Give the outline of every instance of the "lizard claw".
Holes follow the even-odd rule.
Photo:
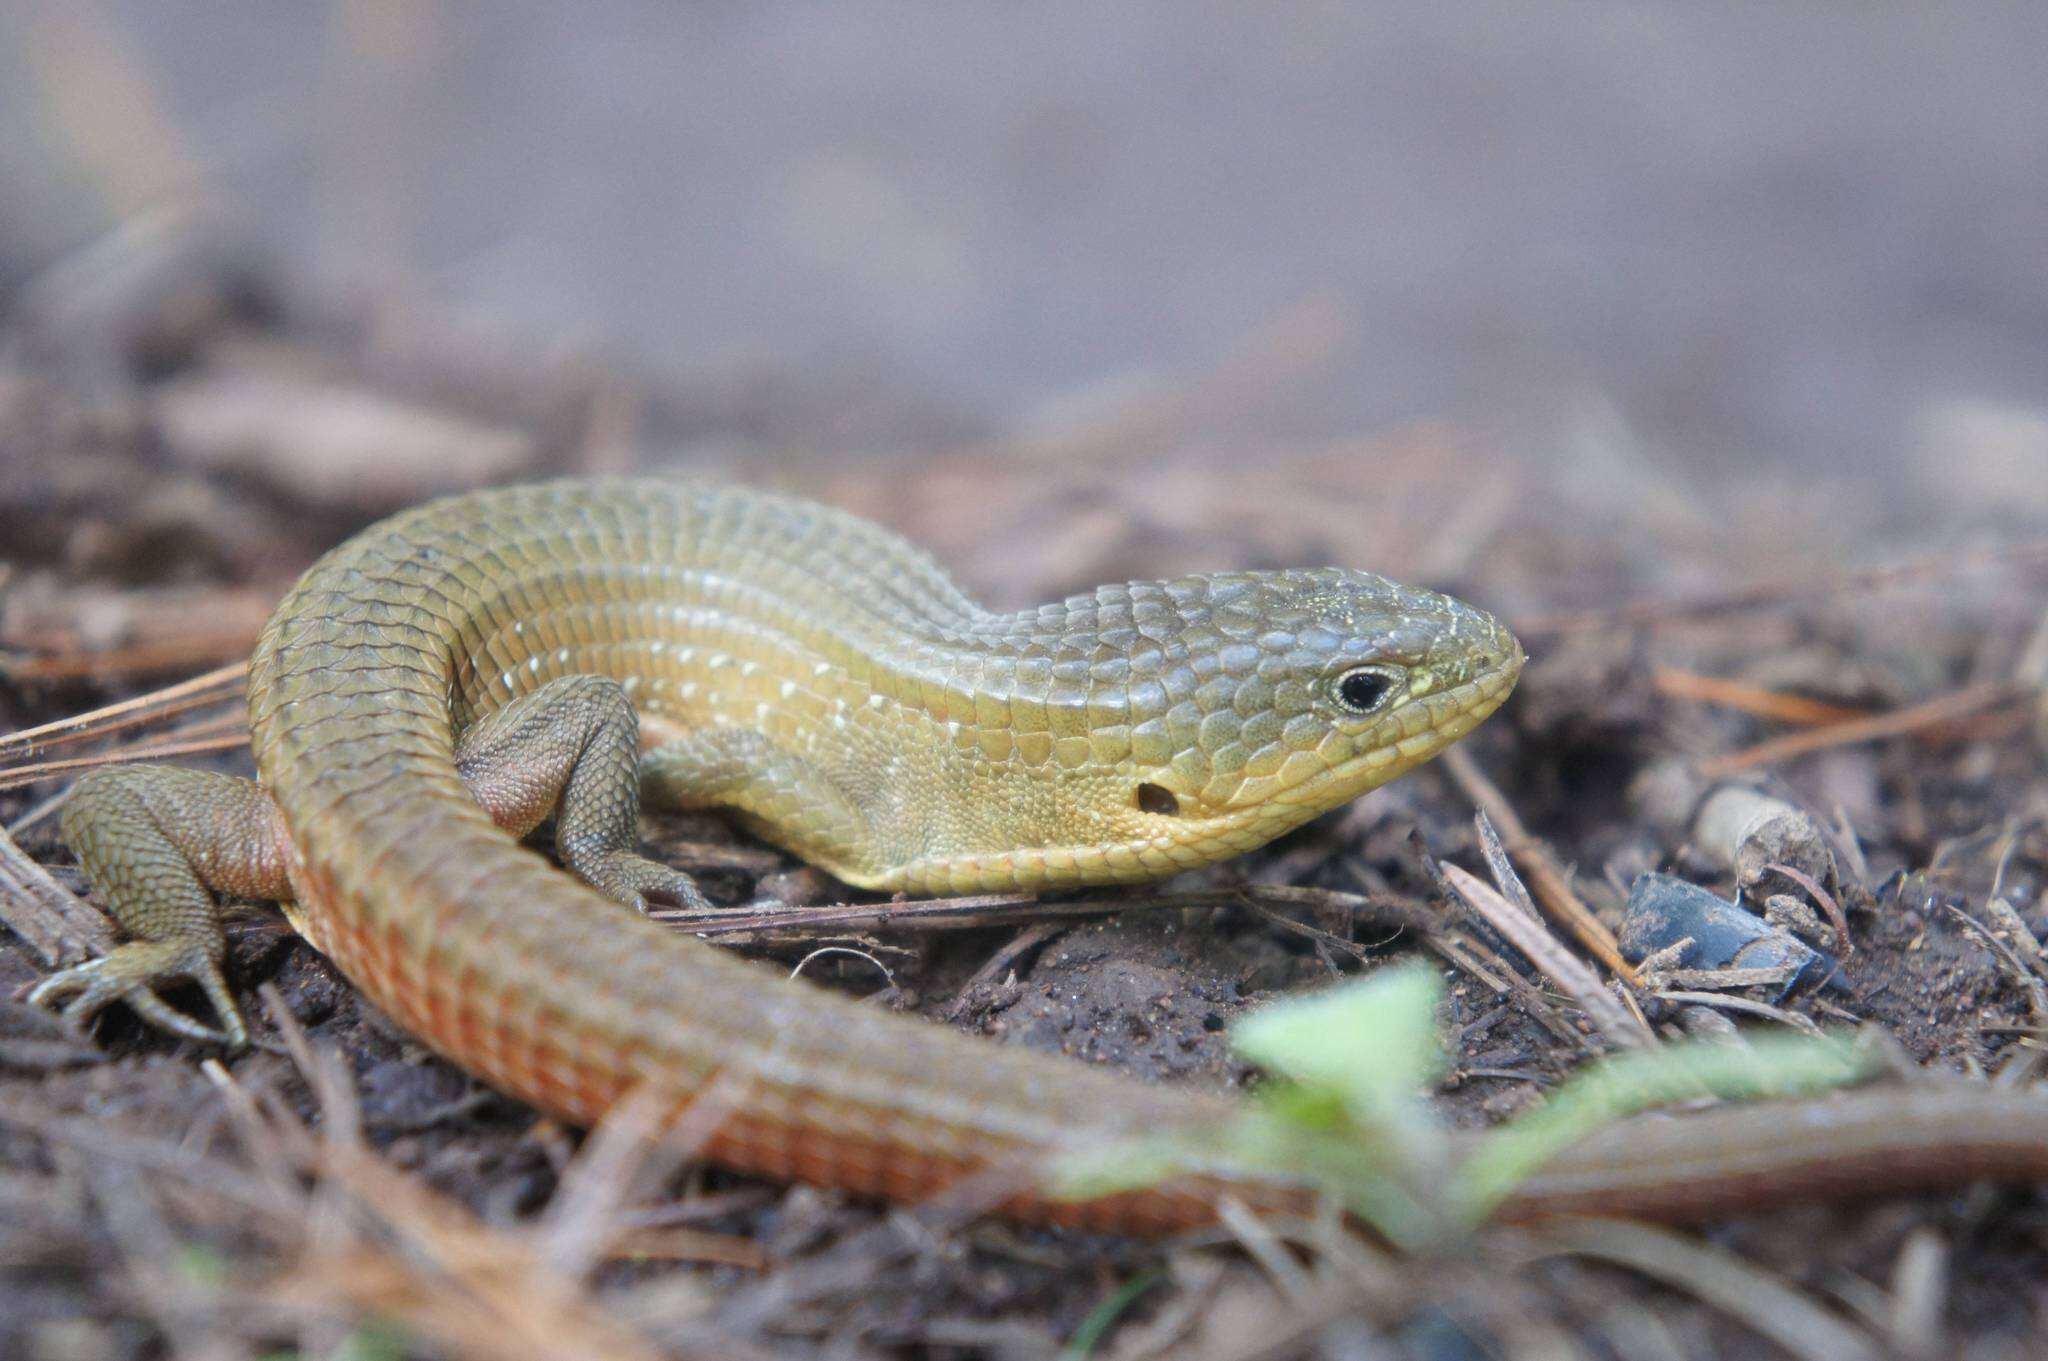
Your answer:
[[[715,906],[705,897],[689,874],[632,852],[612,850],[572,867],[580,879],[607,896],[630,906],[643,915],[656,907],[689,910],[712,910]]]
[[[50,975],[27,994],[27,1003],[58,1011],[65,1022],[81,1030],[113,1001],[125,1001],[143,1020],[159,1029],[193,1041],[240,1049],[248,1044],[247,1027],[221,972],[219,960],[207,943],[176,940],[129,941],[103,956]],[[222,1023],[217,1028],[204,1023],[166,1004],[156,990],[163,983],[186,978],[199,984]]]

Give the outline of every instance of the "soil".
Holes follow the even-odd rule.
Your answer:
[[[629,469],[774,483],[875,515],[931,547],[992,603],[1049,598],[1099,579],[1221,566],[1343,561],[1438,585],[1504,613],[1533,656],[1517,698],[1463,748],[1610,928],[1637,873],[1663,869],[1732,897],[1732,870],[1692,831],[1709,764],[1767,739],[1826,728],[1698,698],[1687,677],[1867,716],[1982,687],[1986,700],[1958,718],[1754,763],[1732,774],[1808,812],[1834,850],[1850,944],[1828,989],[1733,988],[1729,997],[1888,1036],[1900,1065],[2026,1080],[2038,1064],[2041,1018],[2004,902],[2035,937],[2048,933],[2046,521],[2019,505],[1991,518],[1905,517],[1853,481],[1761,480],[1705,488],[1643,449],[1618,451],[1594,479],[1577,456],[1511,456],[1489,431],[1443,426],[1271,449],[1255,468],[1171,395],[1148,394],[1051,454],[1023,433],[963,430],[908,401],[886,421],[899,453],[824,457],[851,404],[890,401],[827,373],[764,438],[736,395],[671,392],[629,367],[456,332],[424,314],[368,315],[205,264],[107,348],[10,346],[0,378],[0,728],[30,728],[237,660],[296,571],[350,531],[425,495],[476,482]],[[640,1168],[476,1084],[395,1029],[272,913],[254,907],[235,925],[230,973],[260,1040],[233,1057],[160,1035],[117,1007],[81,1038],[19,1000],[0,1000],[0,1355],[38,1358],[299,1355],[1049,1356],[1080,1336],[1105,1357],[1815,1356],[1846,1336],[1871,1355],[2038,1356],[2048,1318],[2048,1197],[2019,1188],[1777,1210],[1683,1234],[1684,1267],[1637,1274],[1533,1233],[1492,1232],[1442,1252],[1399,1255],[1331,1225],[1287,1245],[1243,1231],[1160,1245],[975,1222],[922,1225],[874,1206],[689,1165]],[[1543,984],[1532,963],[1442,892],[1435,861],[1483,871],[1470,791],[1439,762],[1236,863],[1165,886],[1172,895],[1243,889],[1234,906],[1146,906],[1152,891],[1097,894],[1117,915],[1032,917],[969,930],[798,932],[749,947],[880,1005],[1149,1080],[1242,1088],[1257,1079],[1227,1048],[1228,1025],[1252,1006],[1416,957],[1434,960],[1449,986],[1439,1025],[1453,1062],[1437,1100],[1446,1123],[1480,1127],[1525,1109],[1590,1057],[1592,1022],[1555,989],[1498,990],[1499,969]],[[711,819],[652,819],[649,843],[686,847],[720,901],[863,901]],[[65,787],[57,774],[0,791],[0,820],[63,887],[84,892],[45,803]],[[168,724],[222,748],[178,759],[250,775],[231,696]],[[0,932],[0,998],[15,998],[48,967],[24,939]],[[1661,1035],[1715,1028],[1695,1007],[1638,996]],[[366,1150],[355,1163],[319,1152],[354,1129]],[[87,749],[8,752],[9,769]],[[161,725],[90,750],[166,742]],[[630,439],[616,433],[622,392],[636,413]]]

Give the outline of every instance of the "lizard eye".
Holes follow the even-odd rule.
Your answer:
[[[1382,667],[1358,667],[1343,673],[1337,679],[1332,689],[1338,706],[1348,713],[1357,716],[1369,714],[1384,702],[1395,686],[1395,678]]]

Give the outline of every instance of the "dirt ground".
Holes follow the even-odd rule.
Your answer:
[[[1480,1126],[1527,1107],[1596,1048],[1580,1008],[1439,887],[1426,857],[1481,870],[1473,798],[1503,801],[1599,919],[1616,927],[1634,877],[1661,868],[1727,894],[1734,872],[1693,823],[1702,796],[1733,781],[1809,812],[1832,850],[1851,948],[1827,989],[1736,988],[1705,1004],[1634,994],[1661,1033],[1813,1020],[1880,1027],[1906,1065],[2027,1080],[2038,1064],[2041,984],[1999,899],[2034,936],[2048,931],[2047,519],[2016,498],[1960,536],[1938,506],[1904,516],[1852,481],[1756,480],[1703,487],[1639,448],[1587,446],[1551,463],[1500,457],[1493,431],[1444,425],[1244,452],[1216,430],[1212,395],[1313,356],[1317,319],[1281,317],[1217,363],[1058,433],[967,432],[830,380],[778,400],[783,426],[764,437],[743,396],[672,392],[629,366],[546,354],[414,313],[355,311],[183,255],[113,336],[44,335],[17,318],[0,372],[0,725],[22,730],[236,662],[295,571],[357,526],[430,493],[482,481],[631,469],[771,483],[872,514],[930,546],[994,604],[1043,599],[1098,580],[1220,566],[1345,561],[1452,590],[1508,617],[1534,659],[1514,701],[1465,745],[1469,770],[1434,764],[1244,860],[1149,891],[1082,895],[1108,915],[1050,916],[1028,905],[969,929],[787,928],[740,945],[881,1005],[1153,1080],[1239,1086],[1251,1076],[1224,1046],[1227,1022],[1258,1002],[1432,950],[1450,989],[1440,1022],[1456,1064],[1439,1097],[1447,1121]],[[639,1166],[474,1084],[398,1032],[271,914],[254,910],[235,927],[231,974],[260,1031],[253,1050],[229,1058],[149,1032],[117,1008],[84,1040],[16,999],[0,1005],[0,1355],[29,1357],[525,1355],[856,1356],[1373,1357],[2036,1356],[2048,1321],[2048,1199],[2000,1189],[1775,1211],[1697,1231],[1491,1232],[1445,1256],[1401,1257],[1334,1229],[1293,1244],[1230,1233],[1158,1245],[980,1223],[927,1225],[834,1197],[687,1166]],[[202,704],[90,744],[6,748],[0,818],[25,853],[80,891],[51,813],[71,771],[39,763],[143,751],[248,774],[232,681]],[[708,819],[653,819],[648,841],[697,866],[720,901],[844,902],[846,892]],[[901,431],[902,455],[818,463],[795,455],[853,421],[881,419]],[[2003,464],[1958,444],[1949,496],[1982,507]],[[27,941],[0,935],[0,998],[13,999],[48,966]]]
[[[69,781],[92,763],[151,758],[250,775],[238,667],[277,600],[314,556],[381,516],[439,493],[517,480],[636,472],[774,486],[870,515],[929,548],[989,605],[1021,607],[1114,579],[1335,562],[1450,591],[1505,618],[1532,658],[1515,697],[1454,753],[1240,861],[1149,888],[929,908],[853,893],[710,817],[649,817],[644,839],[743,915],[690,928],[823,988],[1149,1081],[1254,1087],[1227,1031],[1250,1008],[1420,958],[1443,977],[1444,1124],[1498,1125],[1637,1030],[1662,1040],[1862,1026],[1892,1071],[2036,1082],[2048,997],[2048,334],[2040,6],[1557,4],[1028,7],[265,4],[0,4],[0,1359],[512,1358],[1762,1358],[2011,1361],[2048,1355],[2048,1196],[2013,1186],[1780,1207],[1684,1230],[1614,1222],[1499,1228],[1406,1254],[1334,1222],[1248,1223],[1156,1244],[882,1207],[711,1170],[618,1128],[570,1131],[479,1085],[398,1031],[267,907],[235,915],[229,973],[257,1035],[239,1055],[167,1038],[117,1006],[81,1036],[21,999],[49,970],[110,935],[56,829]],[[1777,913],[1764,948],[1830,956],[1791,982],[1681,961],[1627,984],[1603,954],[1653,871]],[[1486,916],[1484,811],[1547,923],[1519,938]],[[1709,809],[1778,810],[1787,877]]]

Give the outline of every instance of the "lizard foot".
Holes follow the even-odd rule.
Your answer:
[[[715,910],[689,874],[630,851],[606,851],[583,859],[572,868],[579,878],[608,897],[627,904],[643,914],[655,907],[695,910]]]
[[[59,1011],[64,1021],[81,1029],[111,1002],[125,1001],[143,1020],[162,1030],[190,1040],[239,1049],[249,1044],[246,1024],[221,972],[220,962],[209,941],[136,940],[121,945],[105,955],[50,975],[27,994],[28,1003]],[[212,1027],[164,1003],[156,988],[175,980],[191,980],[201,987],[222,1024]]]

